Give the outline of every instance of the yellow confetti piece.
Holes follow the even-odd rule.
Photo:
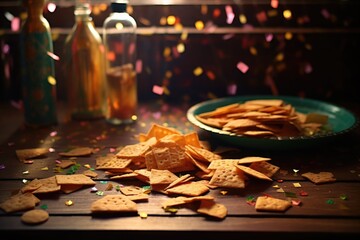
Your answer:
[[[247,19],[245,15],[244,14],[240,14],[239,17],[239,19],[240,23],[245,24],[247,23]]]
[[[144,212],[139,212],[139,216],[143,219],[147,218],[148,216],[148,214]]]
[[[66,202],[65,200],[65,205],[70,206],[72,206],[74,204],[72,200],[67,200]]]
[[[250,47],[250,49],[249,50],[252,55],[257,55],[257,49],[254,47]]]
[[[48,80],[49,84],[54,85],[56,85],[56,79],[52,76],[48,76]]]
[[[194,69],[193,73],[195,76],[199,76],[203,73],[203,69],[200,67],[198,67]]]
[[[283,13],[284,18],[286,19],[290,19],[292,16],[292,12],[289,10],[284,10]]]
[[[89,169],[92,167],[88,164],[86,164],[83,166]]]
[[[225,191],[222,191],[220,193],[223,195],[225,195],[229,192]]]
[[[297,188],[300,188],[301,186],[301,184],[299,183],[293,183],[293,186]]]
[[[179,43],[177,46],[177,50],[179,53],[183,53],[185,50],[185,45],[183,43]]]
[[[168,16],[166,20],[167,20],[167,24],[170,25],[174,25],[176,21],[176,17],[172,15]]]
[[[279,62],[284,60],[284,54],[282,53],[278,53],[275,58],[277,62],[278,60]]]
[[[274,185],[273,188],[280,188],[279,185]]]
[[[293,36],[291,32],[286,32],[285,35],[285,39],[290,40],[291,40]]]
[[[163,52],[163,56],[166,57],[170,56],[171,52],[171,49],[168,47],[166,47]]]
[[[281,188],[280,188],[275,191],[281,193],[282,193],[286,192]]]
[[[26,171],[22,172],[23,175],[25,175],[29,174],[29,171]]]
[[[48,167],[44,167],[40,169],[43,171],[48,171],[49,170]]]
[[[185,40],[188,38],[188,32],[184,31],[183,31],[180,37],[180,39],[184,41]]]
[[[197,30],[201,30],[204,29],[204,25],[205,26],[203,22],[199,20],[195,22],[195,27]]]

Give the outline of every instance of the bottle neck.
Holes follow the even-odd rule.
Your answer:
[[[74,13],[76,21],[92,21],[92,18],[90,17],[91,11],[89,4],[77,4],[75,8]]]
[[[43,16],[43,9],[45,2],[44,0],[24,0],[23,3],[23,4],[27,9],[28,18],[39,18]]]

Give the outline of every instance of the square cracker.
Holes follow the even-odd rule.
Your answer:
[[[259,196],[256,201],[255,205],[255,209],[261,211],[273,211],[280,212],[285,211],[292,206],[290,202],[282,199],[274,198],[266,196]]]
[[[73,174],[71,175],[55,175],[57,184],[62,185],[66,184],[83,185],[94,185],[97,183],[94,181],[89,177],[83,174]]]
[[[322,172],[316,173],[308,172],[301,175],[302,176],[308,179],[314,183],[317,184],[319,184],[331,182],[335,182],[337,180],[331,172]]]

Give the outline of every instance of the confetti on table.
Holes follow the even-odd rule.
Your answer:
[[[221,191],[219,192],[223,195],[225,195],[229,192],[225,191]]]
[[[273,185],[273,188],[275,188],[279,189],[280,188],[279,185]]]
[[[49,170],[48,167],[44,167],[40,169],[43,171],[48,171]]]
[[[326,203],[330,205],[332,205],[336,202],[332,199],[328,199],[327,201],[326,199]]]
[[[299,200],[292,200],[291,202],[293,206],[297,206],[301,205],[301,201]]]
[[[293,186],[297,188],[300,188],[301,186],[301,184],[299,183],[293,183]]]
[[[148,214],[144,212],[139,212],[139,216],[143,219],[147,218],[148,216]]]
[[[91,192],[97,192],[99,190],[95,187],[92,187],[91,190]]]
[[[72,206],[74,204],[72,200],[67,200],[66,202],[65,200],[65,205],[70,206]]]
[[[282,193],[286,192],[281,188],[280,188],[275,191],[281,193]]]
[[[301,196],[308,196],[308,193],[304,191],[300,191],[299,194]]]
[[[105,195],[104,194],[104,192],[102,191],[98,191],[97,190],[96,195],[101,196]]]
[[[347,200],[348,199],[347,195],[343,194],[341,194],[340,197],[341,200]]]
[[[46,210],[48,209],[48,205],[46,204],[44,204],[40,206],[41,209]]]
[[[29,171],[26,171],[22,172],[23,175],[25,175],[29,174]]]
[[[287,197],[291,197],[292,198],[296,197],[296,194],[292,192],[285,192],[285,196]]]

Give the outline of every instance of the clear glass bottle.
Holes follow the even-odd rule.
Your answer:
[[[91,16],[91,7],[87,0],[77,0],[74,11],[75,19],[75,23],[72,30],[65,40],[64,53],[66,79],[67,95],[67,107],[69,119],[80,120],[95,119],[104,117],[105,107],[105,76],[104,49],[101,37],[95,28]]]
[[[106,86],[107,102],[106,117],[107,121],[116,125],[133,123],[137,118],[137,81],[135,68],[136,58],[136,34],[137,22],[126,12],[128,1],[123,0],[111,1],[112,13],[105,20],[103,26],[103,40],[105,48],[106,78]]]
[[[43,17],[43,9],[45,4],[45,0],[23,0],[24,5],[27,9],[27,17],[22,26],[20,32],[20,47],[22,96],[24,108],[24,117],[25,125],[33,127],[37,127],[53,125],[58,123],[56,108],[56,92],[55,69],[54,60],[49,53],[53,53],[53,45],[50,26],[48,21]]]

